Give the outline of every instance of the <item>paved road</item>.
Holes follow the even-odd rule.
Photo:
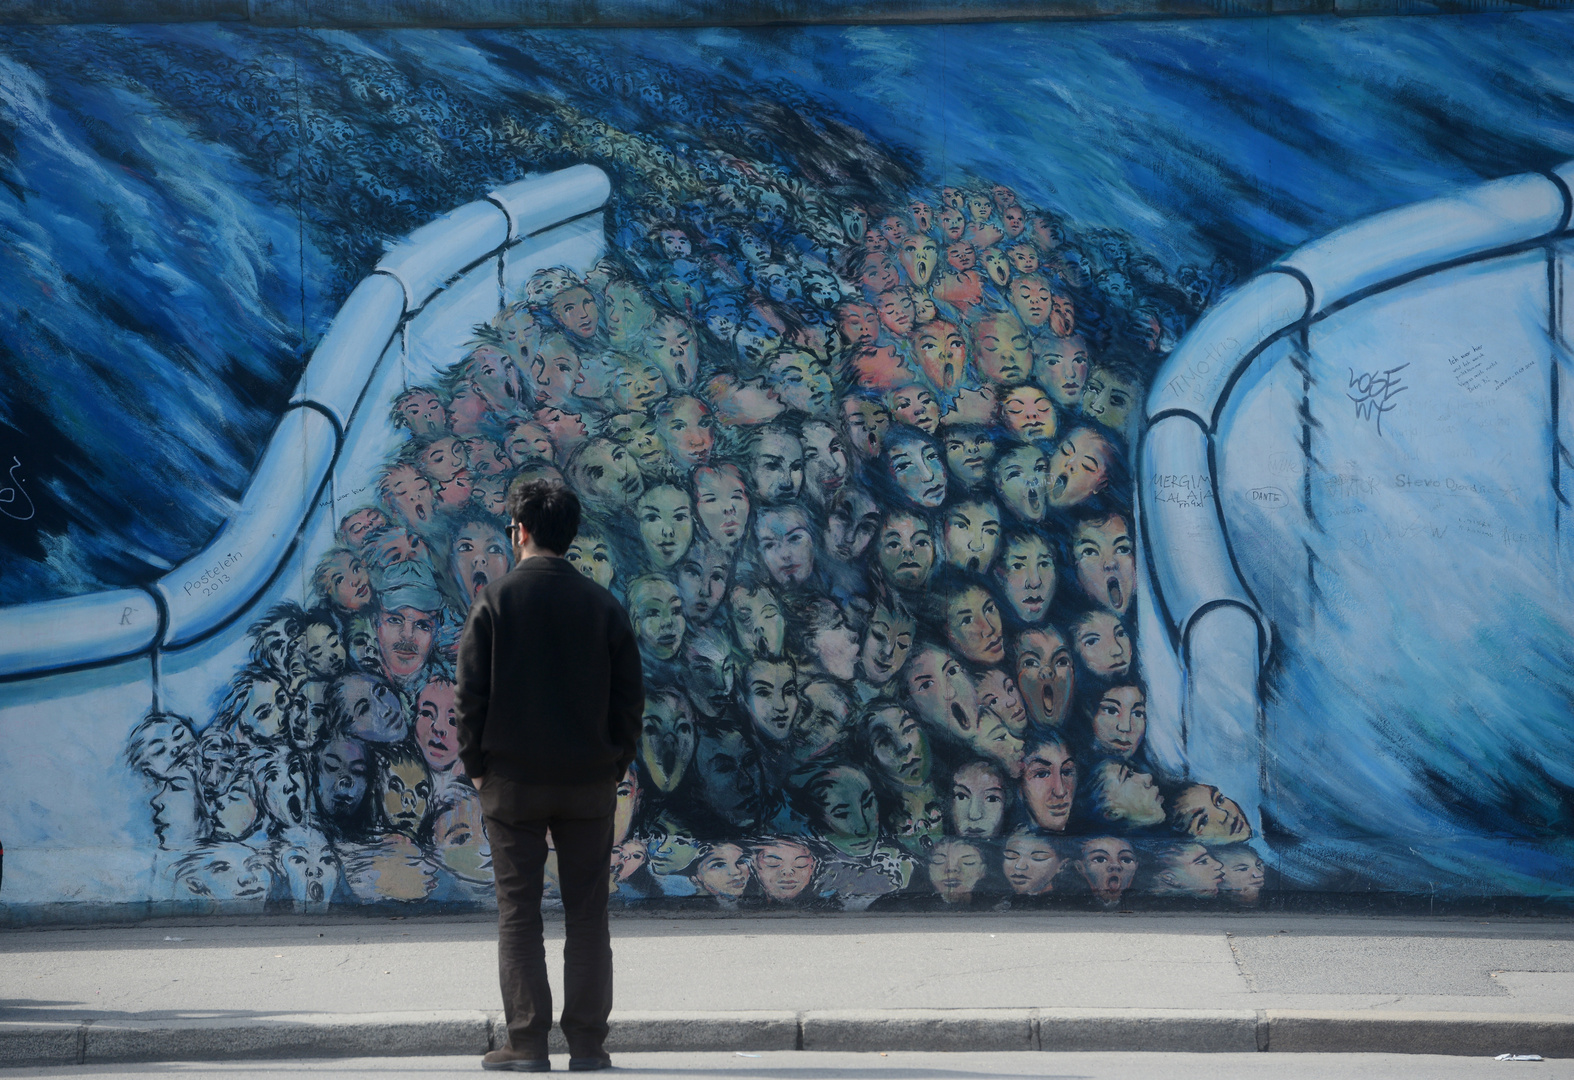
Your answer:
[[[1339,1009],[1574,1014],[1574,922],[1548,919],[1442,919],[1287,916],[1034,916],[974,914],[965,918],[916,916],[717,920],[622,918],[614,923],[619,1011],[681,1011],[999,1008]],[[0,935],[0,1019],[67,1020],[290,1013],[497,1009],[495,923],[489,919],[361,919],[314,922],[270,921],[246,925],[193,922],[77,930],[17,930]],[[556,984],[562,923],[548,923],[549,955]]]
[[[751,1058],[732,1054],[628,1054],[617,1057],[618,1069],[604,1075],[653,1080],[988,1080],[999,1077],[1033,1077],[1060,1080],[1229,1080],[1271,1075],[1274,1080],[1502,1080],[1569,1080],[1574,1077],[1574,1060],[1504,1063],[1492,1059],[1411,1055],[1360,1054],[964,1053],[892,1053],[888,1055],[847,1053],[767,1052]],[[4,1079],[105,1077],[246,1080],[301,1080],[304,1076],[340,1077],[352,1080],[392,1077],[401,1080],[442,1080],[483,1075],[475,1057],[325,1059],[316,1061],[161,1064],[84,1067],[75,1066],[5,1070]],[[566,1062],[558,1058],[554,1071],[564,1071]]]

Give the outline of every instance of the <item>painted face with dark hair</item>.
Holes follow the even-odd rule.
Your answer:
[[[1172,800],[1171,821],[1178,830],[1201,841],[1209,843],[1239,843],[1253,838],[1253,830],[1238,804],[1224,795],[1218,788],[1203,784],[1190,784],[1177,793]]]
[[[790,408],[814,415],[825,415],[831,408],[835,400],[831,377],[809,352],[788,348],[780,351],[771,359],[768,370],[769,380],[779,399]]]
[[[1049,396],[1037,386],[1021,385],[1012,388],[1002,396],[1000,407],[1001,417],[1007,428],[1020,439],[1024,441],[1052,438],[1057,432],[1057,419],[1053,403]]]
[[[992,500],[975,500],[954,503],[946,512],[944,522],[944,547],[947,564],[974,574],[986,571],[995,559],[1001,531],[1000,512]]]
[[[608,418],[605,428],[606,435],[629,451],[634,457],[642,473],[648,477],[666,471],[671,465],[667,455],[667,450],[650,417],[642,413],[619,413]]]
[[[1109,428],[1129,435],[1129,422],[1143,399],[1140,385],[1120,377],[1108,368],[1095,368],[1089,377],[1081,398],[1081,409],[1084,414]]]
[[[581,530],[565,553],[565,557],[578,571],[605,588],[609,587],[614,578],[615,570],[609,546],[605,538],[593,532]]]
[[[890,476],[898,488],[915,506],[931,509],[937,508],[944,503],[947,487],[945,472],[938,451],[927,441],[897,432],[887,439],[885,451],[886,466]]]
[[[945,903],[966,903],[970,901],[974,891],[982,880],[986,870],[983,853],[976,844],[960,839],[947,838],[936,843],[929,856],[929,875],[932,885]]]
[[[725,601],[727,584],[730,575],[731,561],[725,550],[719,546],[694,543],[677,567],[677,580],[686,618],[691,625],[700,626],[709,623]]]
[[[1017,534],[1008,541],[994,570],[1002,595],[1018,619],[1031,625],[1041,623],[1046,616],[1055,594],[1057,583],[1056,569],[1047,541],[1035,534]]]
[[[1125,677],[1133,660],[1129,637],[1124,626],[1113,613],[1098,611],[1085,616],[1073,627],[1073,646],[1082,662],[1089,670],[1103,678]]]
[[[660,570],[671,569],[686,554],[693,540],[693,513],[688,494],[679,488],[668,485],[659,485],[646,491],[637,502],[635,511],[646,558],[650,565]]]
[[[415,737],[423,756],[433,772],[448,772],[458,761],[457,710],[454,684],[444,680],[432,679],[428,681],[418,694],[416,704]]]
[[[683,392],[693,386],[697,373],[698,361],[694,335],[687,322],[674,316],[665,316],[652,325],[646,345],[647,353],[662,373],[669,388],[674,392]]]
[[[1022,782],[1023,801],[1033,821],[1041,828],[1057,833],[1066,831],[1078,783],[1077,767],[1068,749],[1062,744],[1044,743],[1030,750],[1024,759]]]
[[[801,843],[788,839],[780,839],[761,844],[755,848],[753,858],[754,872],[768,898],[777,901],[791,901],[801,895],[811,882],[817,862],[810,849]]]
[[[974,325],[975,361],[980,374],[985,378],[1002,386],[1016,386],[1026,381],[1033,365],[1030,340],[1021,322],[1007,312],[981,318]]]
[[[1006,790],[1003,782],[994,770],[979,763],[967,763],[957,770],[953,777],[950,809],[951,831],[958,836],[982,838],[998,835],[1003,822],[1006,803]]]
[[[760,786],[759,753],[741,731],[722,730],[714,733],[702,734],[697,743],[695,769],[704,803],[728,822],[743,827],[751,827],[757,818]]]
[[[965,657],[976,664],[991,665],[1004,661],[1005,649],[999,612],[993,597],[981,586],[974,585],[957,591],[948,600],[946,606],[946,631],[949,642]]]
[[[1080,406],[1089,374],[1090,361],[1087,347],[1082,338],[1050,336],[1040,341],[1033,375],[1060,408],[1075,412]]]
[[[801,443],[789,433],[778,431],[765,431],[759,437],[754,448],[750,464],[754,493],[767,502],[796,498],[803,482],[804,454]]]
[[[580,339],[588,339],[594,336],[597,330],[599,318],[598,306],[590,291],[582,286],[573,285],[559,291],[552,299],[550,307],[554,318],[571,334]]]
[[[1135,571],[1134,548],[1125,516],[1113,515],[1101,522],[1085,521],[1079,522],[1073,533],[1072,545],[1079,585],[1089,598],[1117,615],[1125,616],[1135,592]]]
[[[1051,464],[1051,477],[1046,496],[1049,505],[1060,508],[1078,505],[1108,487],[1115,450],[1103,435],[1089,428],[1076,428],[1060,442]]]
[[[568,478],[578,494],[591,501],[617,507],[631,506],[643,494],[644,484],[637,460],[623,447],[608,439],[599,438],[591,440],[568,467]]]
[[[719,631],[712,630],[698,632],[690,637],[683,654],[685,662],[681,673],[685,689],[695,709],[703,715],[712,718],[720,716],[732,701],[737,675],[737,663],[732,651],[721,637]]]
[[[878,313],[873,305],[861,302],[848,302],[838,310],[837,325],[843,341],[850,347],[874,344],[879,334],[879,318]]]
[[[656,660],[670,660],[680,649],[686,629],[686,620],[683,614],[681,597],[676,587],[670,582],[656,578],[646,578],[635,582],[630,590],[629,599],[636,632],[642,645]]]
[[[351,816],[360,808],[367,791],[370,766],[365,746],[358,740],[344,735],[329,741],[317,756],[317,777],[316,792],[318,809],[331,817],[340,818]]]
[[[924,230],[916,234],[905,237],[898,249],[898,258],[910,281],[920,288],[927,286],[934,273],[938,263],[938,246],[932,238],[923,234],[928,230]]]
[[[415,436],[440,433],[446,429],[448,421],[447,414],[436,395],[429,391],[416,389],[401,395],[396,405],[399,416]]]
[[[878,558],[887,581],[894,587],[907,591],[919,590],[927,582],[936,562],[935,542],[928,525],[921,519],[911,514],[898,512],[888,515],[881,528],[878,540]]]

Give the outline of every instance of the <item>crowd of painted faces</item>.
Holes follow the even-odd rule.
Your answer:
[[[622,783],[609,887],[621,899],[836,908],[1123,905],[1134,895],[1255,904],[1264,883],[1248,820],[1225,794],[1203,783],[1167,782],[1145,755],[1146,702],[1131,632],[1136,578],[1128,460],[1147,368],[1168,344],[1157,320],[1134,347],[1078,327],[1084,313],[1128,304],[1131,270],[1120,244],[1098,248],[1103,268],[1092,277],[1063,225],[997,184],[881,208],[844,207],[841,242],[817,247],[734,227],[724,244],[692,221],[649,220],[642,245],[579,276],[543,269],[439,380],[407,390],[393,405],[408,442],[376,479],[377,503],[348,513],[316,571],[314,607],[282,606],[253,628],[251,657],[208,726],[155,714],[133,735],[130,760],[158,786],[154,818],[175,896],[294,901],[486,900],[491,870],[477,797],[456,758],[453,654],[471,599],[511,568],[503,499],[516,478],[562,478],[584,501],[586,521],[566,558],[625,602],[642,649],[648,691],[639,756]]]

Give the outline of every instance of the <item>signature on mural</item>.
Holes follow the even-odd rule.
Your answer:
[[[1348,396],[1355,404],[1356,419],[1374,421],[1378,435],[1382,436],[1382,417],[1398,406],[1393,399],[1409,388],[1398,373],[1410,365],[1406,363],[1392,368],[1357,375],[1354,369],[1350,370]]]
[[[19,458],[14,457],[9,470],[9,485],[0,488],[0,514],[17,521],[31,520],[35,515],[35,507],[25,488],[25,480],[17,475],[22,466]]]

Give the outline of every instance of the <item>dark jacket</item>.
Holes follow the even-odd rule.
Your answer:
[[[486,587],[473,603],[459,644],[457,682],[459,754],[467,774],[474,777],[494,772],[521,783],[562,785],[617,781],[634,758],[641,725],[644,698],[640,656],[628,615],[611,594],[559,557],[528,558],[499,580]]]

